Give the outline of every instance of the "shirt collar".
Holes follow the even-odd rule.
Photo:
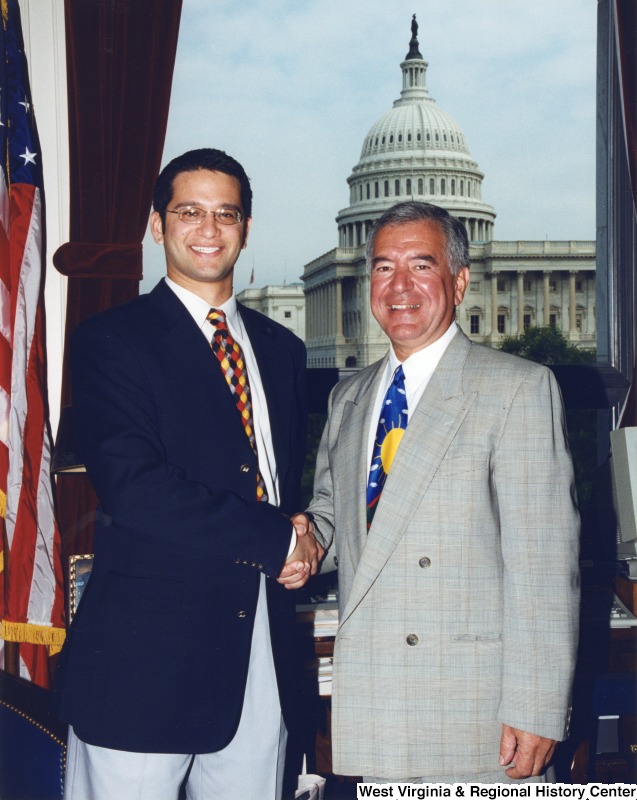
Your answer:
[[[394,351],[393,346],[390,346],[389,355],[389,366],[392,376],[400,363],[402,363],[406,378],[422,376],[423,374],[433,372],[446,349],[458,330],[457,323],[454,321],[443,335],[431,344],[417,351],[411,355],[403,362],[399,360]]]
[[[165,277],[165,282],[185,306],[199,327],[205,330],[205,326],[208,324],[207,317],[210,311],[211,307],[205,300],[196,294],[171,280],[170,278]],[[236,296],[233,291],[231,296],[223,304],[214,307],[224,311],[228,320],[230,326],[237,326],[239,314],[237,304]]]

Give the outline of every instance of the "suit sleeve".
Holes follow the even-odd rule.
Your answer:
[[[308,509],[313,518],[317,538],[327,553],[333,543],[335,526],[334,519],[334,505],[332,472],[329,461],[329,438],[334,394],[334,390],[331,391],[328,403],[328,415],[317,453],[314,480],[313,498]],[[333,554],[328,553],[325,558],[321,570],[326,571],[334,568],[334,559]]]
[[[512,402],[495,455],[492,477],[499,512],[504,578],[503,661],[502,692],[499,715],[502,722],[525,731],[558,740],[567,736],[570,701],[578,638],[579,583],[579,517],[576,507],[573,469],[566,439],[562,401],[556,381],[548,369],[533,369],[523,380]]]
[[[92,320],[79,328],[72,340],[73,408],[77,443],[102,509],[119,529],[133,536],[137,535],[172,546],[176,543],[205,558],[240,560],[260,565],[266,575],[277,576],[284,562],[290,541],[290,522],[275,507],[263,502],[251,502],[230,491],[213,491],[207,486],[188,478],[182,465],[170,463],[162,441],[156,397],[140,354],[115,330],[100,320]],[[217,465],[211,461],[211,470],[224,469],[222,454]],[[188,398],[184,397],[183,413],[188,415]]]

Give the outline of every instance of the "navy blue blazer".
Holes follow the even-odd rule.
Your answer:
[[[290,726],[294,677],[294,594],[274,581],[286,560],[292,529],[287,516],[300,508],[299,490],[305,438],[305,347],[299,339],[281,325],[248,308],[238,306],[258,364],[267,400],[280,489],[281,508],[255,501],[255,459],[233,399],[215,357],[186,308],[162,280],[151,293],[101,313],[78,326],[71,343],[74,418],[78,446],[100,502],[95,529],[93,571],[60,658],[56,686],[60,716],[89,744],[142,752],[200,753],[221,750],[233,737],[240,719],[260,576],[266,574],[272,643],[284,717]]]

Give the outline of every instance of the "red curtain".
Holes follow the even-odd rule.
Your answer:
[[[105,308],[127,301],[138,294],[142,270],[142,244],[151,204],[153,184],[161,166],[182,4],[182,0],[119,0],[110,3],[93,0],[65,0],[69,118],[70,176],[70,241],[58,249],[54,256],[55,267],[68,278],[66,341],[79,322]],[[70,554],[92,552],[93,513],[97,503],[87,477],[75,474],[58,476],[58,516],[66,564]],[[62,391],[62,406],[72,404],[67,358],[65,352]]]
[[[637,35],[637,4],[632,0],[615,0],[615,19],[619,82],[621,95],[625,142],[633,200],[633,214],[635,215],[637,207]],[[637,426],[637,362],[621,422],[622,426]],[[635,309],[635,318],[637,318],[637,309]],[[632,336],[636,337],[634,329]]]

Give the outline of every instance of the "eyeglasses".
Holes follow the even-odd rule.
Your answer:
[[[221,208],[214,211],[207,211],[198,207],[187,206],[175,210],[165,209],[169,213],[173,213],[177,214],[180,222],[196,225],[202,223],[208,214],[213,214],[216,221],[224,225],[232,225],[240,223],[244,219],[244,215],[241,211],[234,209]]]

